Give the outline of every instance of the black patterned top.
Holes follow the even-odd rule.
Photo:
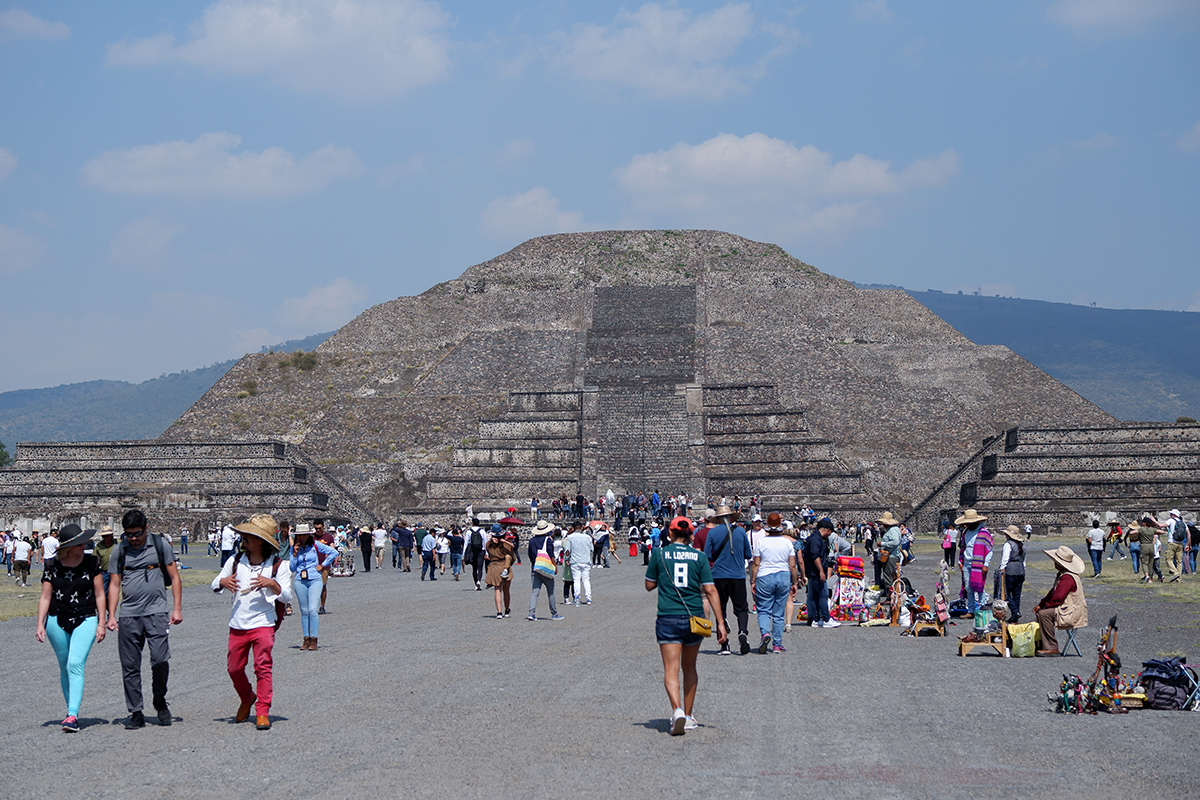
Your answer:
[[[84,620],[97,614],[94,578],[100,574],[99,562],[95,555],[85,554],[80,564],[74,567],[67,567],[56,559],[46,566],[42,581],[51,584],[51,599],[49,613],[55,616],[59,625],[69,634]]]

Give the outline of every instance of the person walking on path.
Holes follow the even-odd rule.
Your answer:
[[[358,539],[359,548],[362,556],[364,572],[370,573],[372,566],[373,534],[367,526],[362,526],[354,534]]]
[[[36,638],[40,643],[49,640],[60,667],[60,682],[67,713],[61,724],[63,732],[79,732],[78,715],[84,688],[84,670],[91,647],[105,639],[106,606],[104,588],[98,558],[93,554],[85,554],[85,548],[92,540],[95,530],[82,530],[78,524],[65,525],[60,532],[60,543],[55,560],[47,566],[42,578],[42,589],[38,604]]]
[[[268,730],[272,727],[269,714],[273,693],[273,665],[272,652],[276,631],[281,621],[279,614],[282,605],[292,601],[291,565],[279,557],[280,544],[277,535],[278,526],[274,518],[264,514],[256,514],[236,528],[241,535],[243,553],[228,560],[212,583],[214,592],[229,591],[233,596],[227,652],[227,671],[241,702],[234,719],[237,724],[248,719],[255,705],[257,730]],[[256,686],[252,688],[244,672],[252,649]]]
[[[1187,526],[1178,509],[1172,509],[1167,527],[1167,561],[1169,581],[1174,582],[1180,580],[1181,576],[1189,572],[1188,560],[1184,558],[1184,553],[1189,541],[1189,534]]]
[[[411,560],[416,542],[414,534],[405,520],[399,520],[396,532],[396,542],[400,551],[400,564],[403,572],[411,572]]]
[[[776,512],[769,512],[766,523],[766,534],[752,548],[753,560],[751,570],[751,590],[754,594],[761,637],[759,653],[764,655],[773,644],[773,653],[780,654],[786,651],[782,639],[788,595],[798,583],[794,545],[783,535],[784,531],[781,516]]]
[[[704,637],[691,631],[690,617],[700,615],[703,604],[702,597],[707,596],[715,617],[718,642],[723,646],[727,644],[728,634],[708,559],[699,551],[690,546],[692,531],[690,523],[685,519],[673,521],[668,531],[669,543],[664,547],[656,549],[655,556],[647,568],[644,580],[647,592],[658,590],[655,631],[664,669],[664,686],[672,707],[669,733],[678,736],[698,727],[693,712],[698,685],[697,656]],[[679,683],[682,670],[682,691]]]
[[[465,537],[464,559],[466,563],[470,565],[472,570],[472,579],[475,585],[476,591],[482,591],[482,582],[484,578],[485,562],[485,550],[487,537],[479,523],[479,519],[475,519],[467,530]]]
[[[490,540],[486,546],[487,565],[486,578],[487,585],[494,588],[494,598],[497,611],[496,619],[507,618],[511,612],[511,596],[512,568],[515,561],[515,546],[505,538],[500,525],[492,525]]]
[[[539,520],[533,529],[533,534],[528,543],[527,552],[531,566],[531,575],[532,585],[527,620],[536,621],[536,608],[539,595],[544,587],[546,591],[552,621],[565,619],[557,611],[555,592],[555,564],[556,550],[553,538],[554,525],[544,520]]]
[[[385,550],[389,544],[388,533],[384,528],[382,523],[377,523],[371,533],[371,541],[375,557],[375,568],[382,569]]]
[[[301,618],[303,641],[300,650],[318,650],[319,622],[319,602],[323,575],[329,571],[338,555],[335,549],[316,539],[313,527],[307,523],[299,523],[295,529],[290,561],[290,573],[292,577],[293,593]]]
[[[1101,573],[1106,534],[1100,526],[1099,520],[1093,518],[1091,528],[1086,532],[1085,537],[1093,569],[1093,578],[1098,578]]]
[[[706,537],[704,553],[709,563],[720,605],[721,619],[727,619],[727,604],[731,602],[737,622],[740,651],[743,656],[752,650],[748,640],[749,609],[746,590],[746,563],[752,556],[749,539],[744,529],[736,524],[737,512],[723,505],[718,507],[712,518],[715,524]],[[727,655],[731,652],[728,637],[718,651],[720,655]]]
[[[828,540],[834,528],[832,520],[828,518],[822,518],[817,524],[817,530],[804,541],[801,551],[805,576],[807,584],[807,599],[806,603],[809,626],[820,628],[832,628],[841,626],[839,621],[830,618],[826,585],[828,574],[827,564],[829,547]]]
[[[1106,560],[1113,560],[1115,556],[1119,555],[1123,561],[1126,557],[1126,553],[1121,549],[1122,540],[1125,536],[1120,526],[1119,521],[1114,519],[1108,523],[1109,529],[1107,538],[1111,545],[1111,550]]]
[[[23,534],[14,542],[13,559],[13,567],[15,575],[15,584],[21,586],[28,586],[28,579],[30,571],[32,555],[34,550],[33,544],[29,541],[27,535]]]
[[[591,561],[593,550],[593,539],[584,529],[583,523],[576,521],[571,524],[570,532],[563,542],[563,548],[569,561],[572,574],[575,606],[586,605],[592,604],[592,596],[590,579]]]
[[[432,530],[426,530],[421,542],[422,567],[421,576],[423,582],[426,578],[427,571],[431,581],[436,581],[436,554],[437,540]]]
[[[166,700],[170,657],[168,627],[182,623],[182,589],[173,551],[163,537],[148,533],[146,516],[139,508],[125,512],[122,521],[124,535],[109,559],[108,630],[118,632],[118,651],[122,668],[125,699],[130,716],[125,725],[126,729],[144,728],[143,695],[141,671],[143,649],[148,646],[151,666],[152,700],[160,726],[170,726],[173,720]],[[169,586],[173,602],[169,608],[166,595]]]

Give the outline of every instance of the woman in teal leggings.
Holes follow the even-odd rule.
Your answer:
[[[83,693],[85,664],[93,644],[102,641],[105,635],[105,616],[104,587],[97,557],[83,553],[86,545],[92,540],[95,530],[83,531],[78,524],[68,524],[60,532],[61,543],[55,558],[46,564],[38,608],[36,639],[40,642],[49,640],[59,662],[62,692],[67,705],[67,715],[62,724],[63,732],[77,732],[79,728],[77,716]]]

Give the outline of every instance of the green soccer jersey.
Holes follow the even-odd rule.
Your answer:
[[[645,575],[646,579],[658,583],[658,616],[703,616],[702,586],[713,583],[710,565],[702,552],[686,545],[673,543],[654,550]]]

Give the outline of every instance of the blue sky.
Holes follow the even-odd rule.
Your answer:
[[[1200,7],[1194,0],[1018,0],[1011,2],[706,3],[426,2],[422,0],[220,0],[216,2],[27,3],[0,7],[0,282],[7,322],[0,333],[0,391],[103,378],[138,380],[231,358],[266,344],[336,328],[373,303],[418,293],[535,235],[615,228],[717,228],[777,244],[828,273],[856,281],[1125,307],[1200,311]]]

